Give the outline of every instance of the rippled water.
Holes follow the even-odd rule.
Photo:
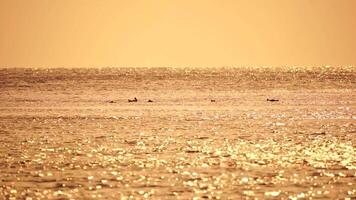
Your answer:
[[[47,70],[25,69],[0,69],[0,199],[191,199],[196,198],[225,199],[356,199],[356,122],[356,74],[354,68],[325,68],[251,69],[247,68],[231,69],[61,69]],[[267,102],[267,98],[280,99],[276,102]],[[135,96],[139,101],[129,103]]]

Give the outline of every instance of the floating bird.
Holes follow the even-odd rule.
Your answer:
[[[117,103],[115,101],[111,100],[109,101],[107,102],[109,103]]]
[[[268,99],[267,97],[267,101],[274,102],[280,101],[277,99]]]
[[[216,100],[215,99],[211,99],[211,102],[216,102]]]
[[[153,102],[153,100],[149,99],[148,102]]]
[[[137,102],[139,100],[135,97],[134,99],[128,99],[128,102]]]

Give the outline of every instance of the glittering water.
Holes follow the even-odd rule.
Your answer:
[[[354,68],[322,68],[312,69],[300,68],[278,69],[161,69],[57,69],[53,70],[11,69],[0,70],[0,199],[168,199],[190,199],[194,198],[221,199],[339,199],[356,198],[356,136],[356,74]],[[138,97],[138,102],[127,102],[134,97]],[[274,98],[280,101],[268,102],[266,98]]]

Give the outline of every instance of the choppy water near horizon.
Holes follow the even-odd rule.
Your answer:
[[[189,199],[339,199],[356,198],[356,139],[356,74],[354,68],[210,68],[206,69],[176,68],[31,69],[0,69],[0,199]],[[127,102],[136,96],[138,102]],[[279,99],[273,103],[265,99]]]

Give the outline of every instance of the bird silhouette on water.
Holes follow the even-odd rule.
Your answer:
[[[128,99],[128,102],[137,102],[138,100],[135,96],[134,99]]]
[[[268,99],[267,97],[267,101],[274,102],[278,102],[280,100],[276,99]]]

